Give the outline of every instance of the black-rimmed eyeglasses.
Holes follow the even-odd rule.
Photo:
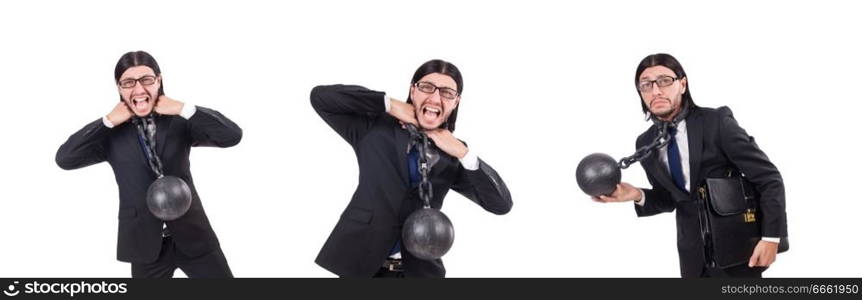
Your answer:
[[[420,91],[427,94],[432,94],[439,89],[440,92],[440,96],[445,99],[449,100],[453,100],[458,96],[458,92],[452,88],[444,87],[439,87],[429,82],[420,81],[413,85]]]
[[[122,88],[133,88],[139,81],[142,86],[149,86],[155,84],[156,80],[155,76],[148,75],[137,79],[127,79],[121,80],[118,85]]]
[[[642,92],[650,92],[652,89],[654,84],[661,88],[669,86],[673,84],[678,78],[667,76],[661,76],[654,80],[643,80],[638,83],[638,90]]]

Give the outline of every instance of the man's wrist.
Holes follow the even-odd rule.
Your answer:
[[[108,128],[112,128],[115,126],[113,122],[111,122],[111,121],[107,115],[105,116],[103,116],[102,121],[104,126],[105,126]]]
[[[473,171],[478,170],[479,166],[478,155],[477,157],[476,153],[467,149],[467,151],[463,157],[458,160],[462,163],[463,167],[468,170]]]
[[[196,112],[196,106],[193,104],[180,102],[181,107],[179,115],[184,118],[186,119],[190,119]]]
[[[634,201],[635,204],[640,206],[644,206],[645,194],[643,190],[643,189],[638,188],[638,191],[640,195],[640,198],[635,200]]]
[[[388,94],[384,94],[384,100],[385,112],[389,113],[391,108],[391,99]]]
[[[773,243],[777,244],[780,243],[780,238],[778,237],[762,237],[761,240],[764,241]]]

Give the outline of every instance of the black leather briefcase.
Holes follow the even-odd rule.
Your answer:
[[[699,196],[702,201],[699,218],[702,236],[705,242],[705,252],[707,263],[723,268],[735,266],[748,263],[755,247],[762,237],[761,230],[761,213],[759,209],[759,195],[750,183],[741,175],[736,175],[731,170],[725,178],[706,178],[705,182],[698,189]],[[789,243],[786,237],[781,237],[778,252],[783,252],[789,250]]]

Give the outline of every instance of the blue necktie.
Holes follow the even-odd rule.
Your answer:
[[[417,186],[420,181],[420,176],[418,168],[418,164],[419,154],[416,147],[412,147],[410,152],[409,152],[407,157],[408,161],[408,169],[410,182],[410,186],[413,187]]]
[[[681,161],[680,150],[675,137],[676,131],[676,127],[669,127],[670,140],[668,144],[667,149],[668,162],[671,176],[676,186],[682,190],[687,191],[685,187],[685,181]]]
[[[410,185],[412,187],[418,186],[420,180],[420,176],[418,168],[418,162],[419,154],[416,147],[412,147],[410,151],[407,156],[408,162],[408,171],[409,175]],[[389,254],[392,255],[401,251],[400,246],[400,238],[391,250]]]

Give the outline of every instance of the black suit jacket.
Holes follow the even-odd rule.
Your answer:
[[[151,263],[158,259],[162,241],[161,233],[163,222],[150,213],[145,200],[148,187],[156,178],[148,163],[140,143],[135,125],[128,121],[109,129],[100,119],[90,123],[70,137],[57,151],[56,162],[61,168],[68,170],[80,168],[106,161],[110,164],[114,172],[120,195],[117,260],[136,263]],[[165,222],[179,250],[189,256],[194,257],[208,253],[216,249],[219,243],[212,229],[202,206],[189,169],[189,154],[191,146],[205,146],[228,147],[238,144],[243,132],[237,125],[218,112],[198,105],[196,112],[188,121],[179,116],[160,115],[155,118],[157,129],[156,150],[163,164],[164,174],[179,177],[188,183],[193,197],[190,209],[185,215],[173,221]]]
[[[717,109],[696,107],[686,118],[687,133],[689,148],[690,178],[691,193],[675,187],[666,165],[659,158],[657,150],[640,162],[653,189],[644,189],[646,201],[643,206],[635,205],[637,215],[643,217],[676,210],[677,231],[681,273],[682,277],[696,277],[700,275],[705,265],[704,242],[700,233],[696,187],[704,183],[706,178],[717,177],[725,177],[727,170],[731,168],[741,171],[760,193],[760,208],[762,212],[762,236],[787,238],[784,185],[780,173],[751,137],[738,125],[729,108],[721,107]],[[658,127],[654,125],[638,137],[636,145],[639,148],[653,141],[658,133]]]
[[[410,188],[407,159],[408,132],[401,127],[398,121],[385,112],[384,93],[370,90],[359,86],[334,85],[315,87],[311,93],[312,106],[322,119],[353,147],[359,164],[359,184],[351,200],[316,259],[317,264],[338,275],[346,277],[371,277],[380,269],[389,252],[401,235],[402,224],[410,213],[422,206],[415,188]],[[479,169],[474,171],[464,169],[459,160],[439,150],[440,159],[430,170],[429,175],[433,188],[432,208],[440,209],[447,193],[450,188],[478,204],[488,211],[497,214],[504,214],[511,210],[512,204],[511,196],[504,182],[490,166],[480,160]],[[429,261],[418,259],[402,248],[405,277],[445,277],[445,270],[441,260]]]

